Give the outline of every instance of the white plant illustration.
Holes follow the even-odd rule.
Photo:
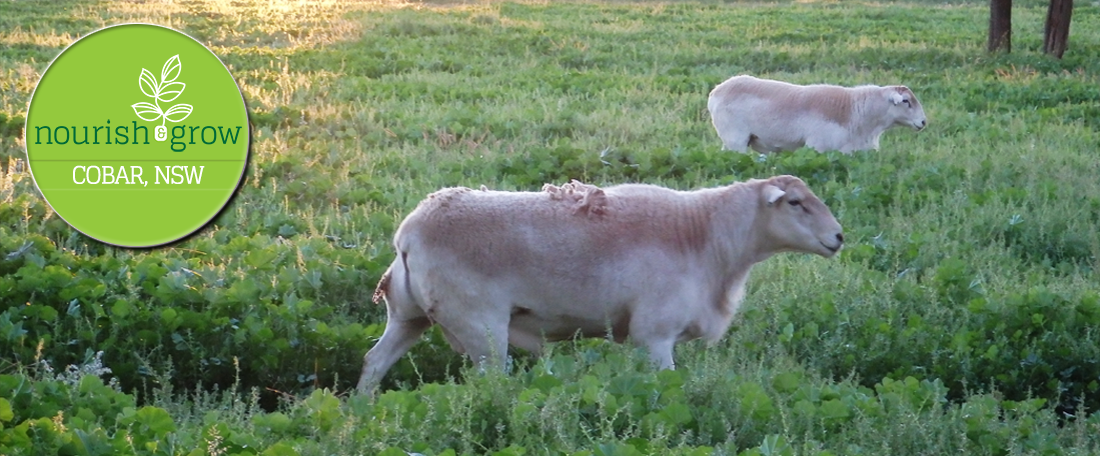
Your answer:
[[[142,102],[131,105],[137,115],[145,121],[153,121],[161,119],[162,123],[157,129],[158,140],[162,140],[160,133],[163,129],[166,135],[165,121],[170,121],[176,123],[185,119],[193,112],[193,106],[189,104],[177,104],[165,110],[160,107],[159,102],[170,103],[180,96],[186,87],[185,83],[176,81],[183,69],[178,54],[167,60],[162,69],[159,81],[155,78],[154,74],[143,67],[139,79],[139,87],[145,95],[154,99],[154,103]]]

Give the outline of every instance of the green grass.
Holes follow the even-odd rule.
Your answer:
[[[0,2],[0,454],[404,454],[658,454],[1100,454],[1100,40],[1100,6],[1078,2],[1066,56],[1061,61],[1040,54],[1044,1],[1015,2],[1013,53],[986,55],[987,2],[447,2],[413,3],[198,1],[173,3]],[[647,181],[686,190],[783,173],[803,177],[843,223],[848,245],[836,260],[789,255],[773,258],[755,269],[743,310],[727,337],[712,348],[694,341],[677,348],[677,372],[653,372],[634,349],[597,340],[558,344],[539,360],[518,354],[510,374],[477,374],[433,332],[388,374],[377,402],[350,393],[364,354],[384,328],[384,309],[368,302],[375,283],[394,256],[389,243],[396,225],[426,194],[446,185],[532,190],[576,178],[602,185]],[[173,26],[208,45],[230,67],[247,99],[256,133],[247,177],[229,208],[200,234],[161,250],[127,250],[104,246],[70,229],[41,199],[26,168],[22,128],[31,91],[50,60],[75,39],[107,24],[149,22]],[[806,150],[764,157],[723,152],[705,111],[706,95],[715,84],[742,72],[800,83],[907,84],[918,94],[930,119],[926,131],[890,130],[877,152],[819,154]]]

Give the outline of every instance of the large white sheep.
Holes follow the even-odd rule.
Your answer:
[[[906,86],[873,86],[843,87],[823,84],[802,86],[784,82],[739,75],[722,82],[711,91],[707,104],[713,124],[726,149],[746,153],[750,147],[759,152],[775,152],[793,150],[806,146],[821,152],[836,150],[849,154],[858,150],[878,150],[881,133],[894,126],[908,126],[920,131],[927,125],[926,115],[915,94]]]
[[[656,366],[673,369],[673,344],[701,337],[713,343],[725,333],[740,303],[751,266],[779,252],[807,252],[831,258],[843,245],[842,228],[830,211],[800,179],[792,176],[779,176],[716,188],[683,192],[650,185],[632,184],[601,188],[575,182],[560,187],[548,185],[540,192],[507,192],[450,188],[431,194],[402,222],[395,236],[396,258],[379,282],[374,301],[385,299],[389,319],[381,339],[365,356],[358,389],[369,392],[432,324],[439,324],[452,348],[482,362],[504,363],[508,344],[538,353],[545,341],[563,340],[574,336],[628,338],[647,349]]]

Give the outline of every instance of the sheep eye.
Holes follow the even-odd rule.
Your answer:
[[[801,201],[799,200],[793,199],[788,201],[788,203],[792,206],[799,206],[801,205]]]
[[[911,103],[909,99],[904,99],[903,101],[907,106],[911,107]]]

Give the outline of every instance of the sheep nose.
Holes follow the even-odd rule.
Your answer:
[[[838,242],[843,243],[844,241],[844,237],[842,233],[837,233],[836,236],[836,240],[837,238]]]
[[[927,124],[926,120],[922,120],[920,124],[920,128],[923,129],[925,128]]]

